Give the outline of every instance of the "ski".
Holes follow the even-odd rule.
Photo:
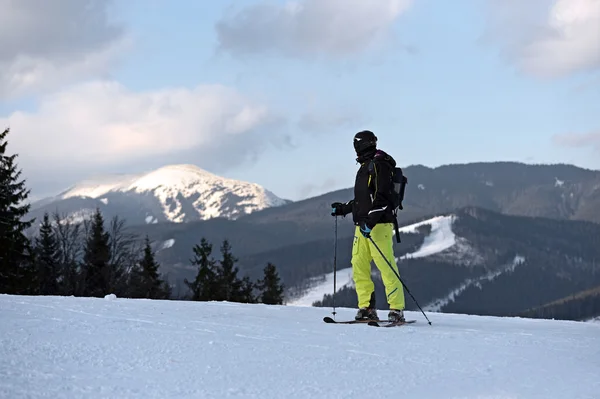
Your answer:
[[[401,326],[407,324],[411,324],[416,322],[416,320],[411,320],[396,322],[391,322],[383,320],[381,321],[371,321],[367,324],[370,326],[379,327],[392,327]]]
[[[337,321],[332,318],[328,316],[327,316],[323,318],[324,323],[337,324],[366,324],[372,322],[376,322],[380,321],[381,322],[385,320],[374,320],[370,319],[362,320],[351,320]]]

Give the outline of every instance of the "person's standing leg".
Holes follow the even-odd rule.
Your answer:
[[[369,244],[367,240],[360,232],[359,228],[356,226],[352,250],[352,258],[351,262],[356,292],[358,299],[358,306],[359,310],[355,319],[365,319],[363,318],[377,319],[374,290],[374,284],[371,277],[371,265],[372,257]]]
[[[382,279],[385,287],[386,295],[390,310],[402,311],[405,307],[405,301],[404,292],[402,284],[390,266],[399,274],[395,259],[393,247],[393,223],[387,223],[385,224],[379,224],[374,227],[370,234],[373,241],[369,240],[370,252],[377,267],[381,273]],[[374,242],[385,257],[384,259],[373,243]],[[402,316],[402,312],[398,313]]]

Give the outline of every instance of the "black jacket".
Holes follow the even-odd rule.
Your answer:
[[[396,164],[395,160],[388,154],[383,151],[379,150],[372,157],[361,161],[361,166],[357,172],[354,189],[354,199],[342,205],[341,213],[344,215],[352,213],[354,224],[359,225],[366,223],[369,228],[373,228],[378,223],[392,223],[396,220],[393,214],[392,204],[390,196],[392,192],[392,174]]]

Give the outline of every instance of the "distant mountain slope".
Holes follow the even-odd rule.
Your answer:
[[[444,215],[437,215],[401,228],[402,243],[395,246],[402,278],[424,308],[433,311],[502,315],[514,315],[600,284],[600,223],[505,215],[477,207],[466,207]],[[230,239],[234,253],[239,259],[240,272],[257,278],[268,261],[275,264],[287,288],[288,299],[293,303],[306,303],[305,298],[318,292],[331,294],[333,287],[327,277],[333,270],[334,237],[332,228],[325,230],[308,229],[290,222],[253,223],[241,220],[234,221],[215,219],[208,221],[182,224],[138,226],[139,232],[148,232],[156,243],[158,259],[174,279],[192,278],[197,270],[189,265],[193,245],[205,237],[215,245],[215,257],[219,257],[218,248],[224,238]],[[342,288],[343,275],[350,266],[352,236],[338,236],[337,270],[341,273],[338,288]],[[355,293],[351,288],[338,293],[336,305],[355,307]],[[385,296],[378,272],[373,267],[378,303],[385,309]],[[414,303],[407,294],[407,308],[415,309]],[[330,298],[325,298],[324,306],[331,306]],[[354,231],[351,226],[339,228]]]
[[[409,180],[404,203],[405,209],[399,214],[399,220],[404,223],[432,215],[451,212],[458,208],[469,206],[476,206],[511,215],[534,216],[573,220],[585,220],[600,223],[600,171],[588,170],[569,165],[532,165],[510,162],[492,162],[449,165],[433,168],[418,165],[403,168]],[[274,221],[291,221],[307,227],[314,226],[325,228],[330,225],[330,204],[335,201],[346,201],[352,198],[352,189],[349,188],[328,193],[281,207],[268,209],[244,216],[245,220],[262,223]],[[349,217],[342,221],[348,222]]]
[[[401,256],[399,265],[402,278],[423,307],[432,311],[497,315],[513,315],[587,289],[600,285],[600,224],[578,221],[569,221],[504,215],[480,208],[468,207],[452,212],[451,227],[452,235],[445,237],[438,232],[445,227],[440,224],[424,237],[422,246],[415,251]],[[354,290],[346,288],[339,293],[336,302],[340,306],[355,306],[356,298]],[[378,302],[382,308],[386,307],[385,296],[378,272],[375,272]],[[426,256],[412,256],[421,253],[426,247],[442,249],[440,251],[430,250]],[[415,305],[407,294],[407,308],[416,309]],[[329,295],[319,306],[331,306],[331,300]],[[445,245],[439,245],[444,239]]]
[[[289,203],[259,185],[221,177],[205,171],[193,165],[170,165],[145,174],[109,176],[81,182],[52,198],[46,199],[32,206],[32,215],[39,217],[44,211],[53,212],[57,209],[74,217],[85,217],[98,207],[108,216],[119,215],[127,219],[130,224],[169,222],[188,222],[219,217],[235,219],[243,215],[270,207],[279,206]]]
[[[579,292],[549,303],[542,306],[526,310],[518,315],[524,317],[541,318],[563,319],[572,320],[585,320],[596,319],[600,320],[600,286]]]

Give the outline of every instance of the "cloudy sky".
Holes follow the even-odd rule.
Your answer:
[[[295,0],[200,1],[196,0],[0,0],[0,126],[11,128],[9,151],[19,152],[19,163],[36,197],[55,193],[79,180],[99,174],[141,172],[172,163],[192,163],[219,175],[256,182],[287,198],[295,200],[352,185],[356,167],[352,145],[353,133],[367,128],[375,132],[382,148],[392,154],[400,165],[421,164],[429,166],[477,161],[565,162],[600,170],[600,0]]]

